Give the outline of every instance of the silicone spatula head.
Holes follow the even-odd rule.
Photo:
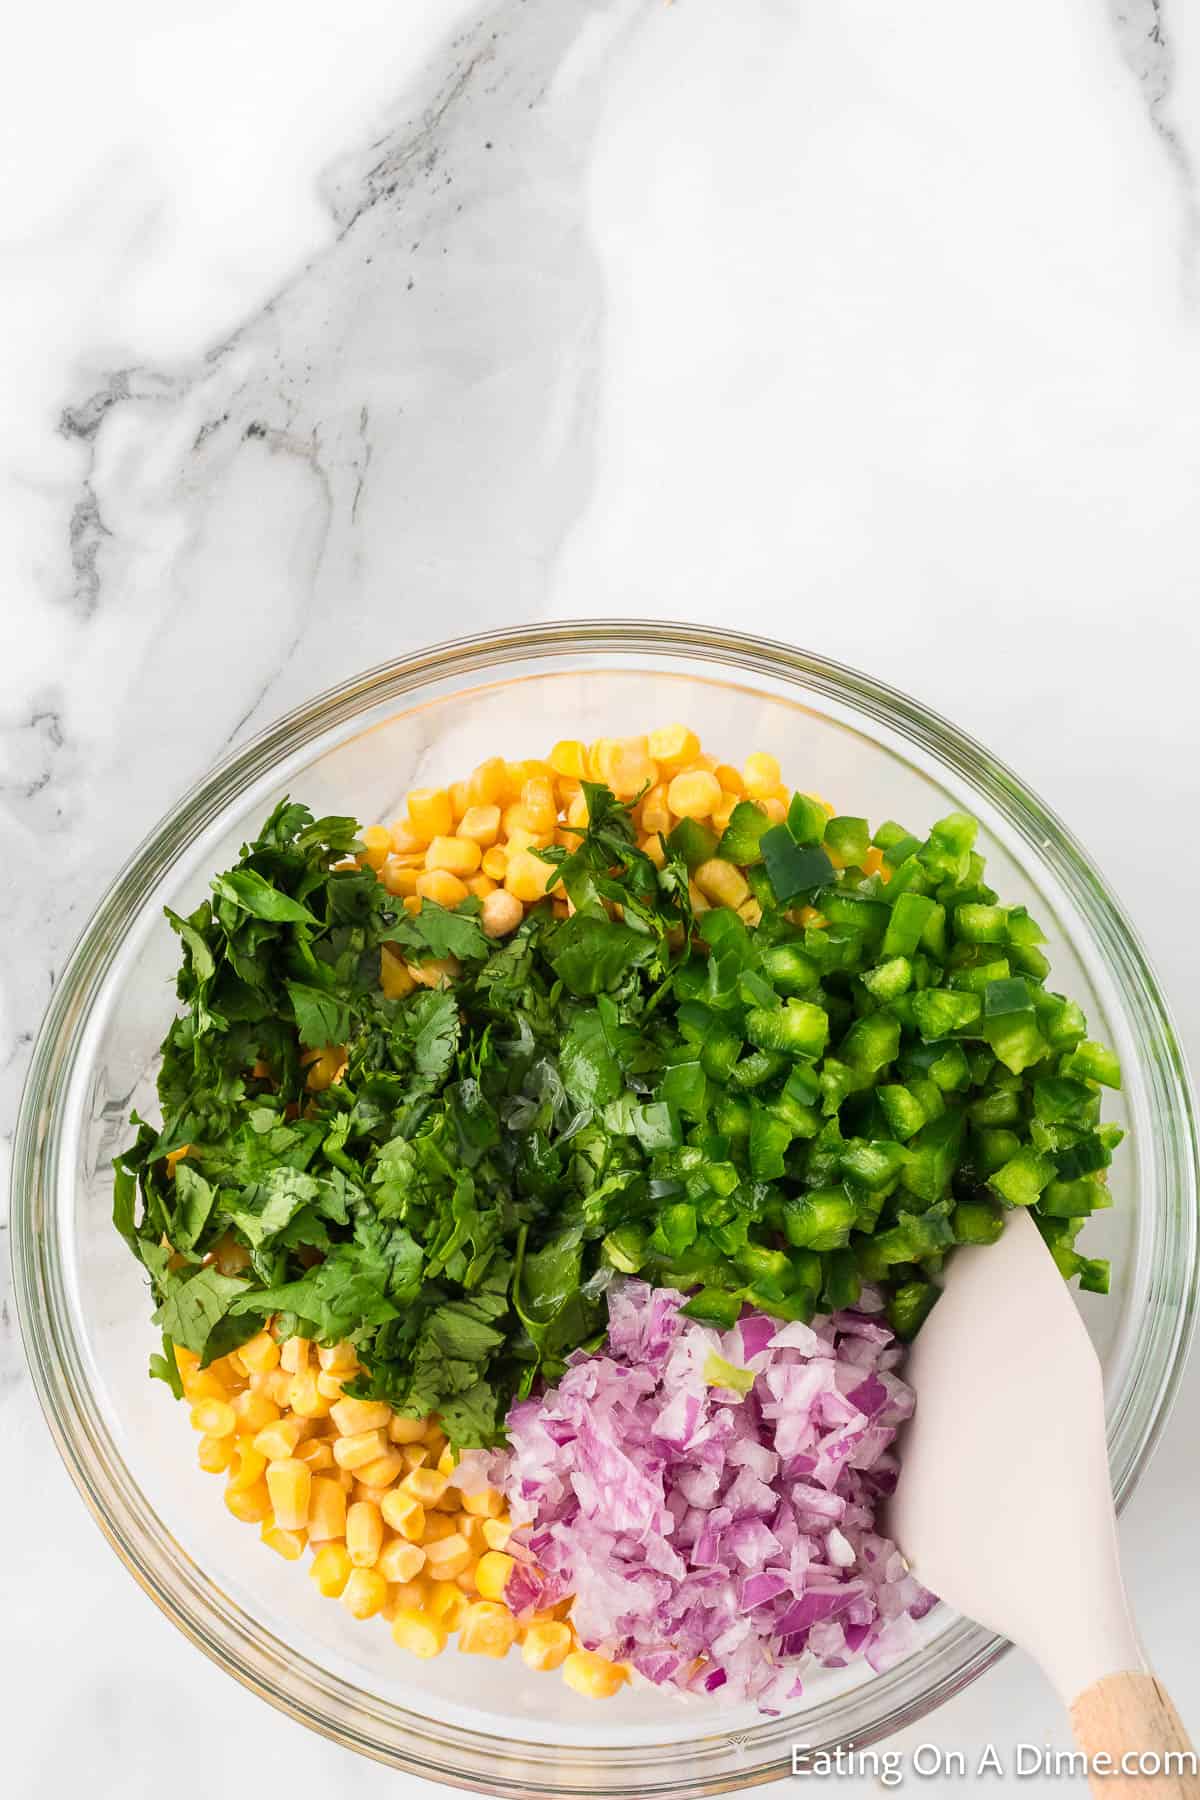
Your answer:
[[[1094,1681],[1115,1671],[1140,1667],[1141,1659],[1121,1580],[1107,1455],[1100,1365],[1069,1291],[1029,1215],[1017,1208],[996,1245],[959,1248],[948,1262],[945,1291],[916,1338],[905,1373],[917,1393],[916,1411],[901,1445],[901,1475],[890,1507],[889,1530],[919,1579],[949,1605],[1016,1643],[1036,1658],[1068,1704]]]

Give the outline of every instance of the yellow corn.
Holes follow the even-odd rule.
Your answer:
[[[388,1590],[386,1581],[374,1568],[357,1566],[352,1568],[341,1593],[341,1602],[356,1619],[362,1620],[372,1617],[382,1609],[387,1600]]]
[[[659,764],[673,773],[690,763],[700,754],[700,741],[694,732],[684,725],[676,723],[651,732],[647,741],[648,754]]]
[[[548,759],[551,768],[555,774],[577,780],[586,775],[586,749],[583,743],[577,740],[560,740],[553,748]]]
[[[505,889],[514,899],[526,903],[532,903],[544,897],[547,885],[554,873],[552,866],[530,851],[521,849],[510,855],[505,876]]]
[[[459,1647],[462,1652],[503,1658],[516,1640],[516,1621],[506,1607],[498,1603],[481,1600],[468,1605],[462,1615],[459,1627]]]
[[[461,1512],[453,1517],[453,1528],[467,1543],[473,1556],[480,1557],[489,1546],[484,1538],[483,1531],[484,1521]]]
[[[483,1598],[489,1600],[501,1600],[514,1564],[514,1559],[501,1551],[489,1549],[480,1559],[475,1570],[477,1590]]]
[[[383,1455],[387,1447],[387,1437],[382,1429],[376,1428],[337,1438],[332,1445],[335,1460],[342,1469],[354,1471],[374,1461]]]
[[[436,1453],[437,1457],[436,1466],[436,1472],[449,1478],[453,1473],[458,1461],[448,1442],[443,1441],[440,1445],[434,1440],[427,1440],[428,1446],[432,1454]]]
[[[433,1510],[427,1510],[424,1530],[420,1541],[427,1547],[432,1544],[443,1541],[456,1534],[456,1515],[444,1511],[442,1502],[437,1502]]]
[[[388,1436],[393,1443],[402,1445],[420,1442],[424,1429],[424,1420],[394,1413],[388,1423]]]
[[[311,1422],[294,1414],[276,1420],[257,1433],[253,1440],[254,1448],[270,1462],[294,1456],[301,1439],[311,1428]]]
[[[506,1519],[486,1519],[481,1522],[481,1535],[487,1547],[495,1551],[504,1551],[512,1530],[511,1522]]]
[[[374,1565],[382,1546],[383,1524],[379,1508],[370,1502],[358,1501],[349,1507],[346,1520],[346,1544],[352,1563],[358,1568],[369,1568]]]
[[[526,1632],[522,1646],[522,1657],[527,1666],[538,1671],[548,1671],[560,1667],[571,1649],[572,1635],[570,1628],[565,1623],[553,1621],[532,1624]]]
[[[343,1543],[329,1542],[321,1545],[314,1556],[308,1572],[323,1596],[337,1599],[342,1594],[353,1568]]]
[[[656,833],[652,835],[645,835],[638,841],[638,847],[652,862],[658,868],[664,868],[666,861],[666,855],[661,834]]]
[[[780,785],[780,769],[777,759],[768,753],[755,752],[747,756],[743,768],[743,776],[746,793],[753,798],[766,798]]]
[[[408,898],[416,895],[417,868],[400,857],[390,856],[379,872],[379,880],[388,892],[396,897]]]
[[[432,1584],[427,1605],[430,1614],[441,1621],[450,1632],[458,1629],[469,1602],[465,1593],[452,1581],[436,1581]]]
[[[271,1511],[271,1501],[265,1480],[260,1479],[244,1487],[236,1486],[231,1482],[226,1487],[225,1502],[229,1511],[242,1522],[259,1523],[267,1518]]]
[[[425,1552],[422,1547],[398,1537],[390,1539],[383,1547],[375,1565],[389,1583],[403,1583],[413,1580],[425,1566]]]
[[[540,775],[533,775],[522,785],[521,804],[525,810],[528,829],[540,833],[553,832],[557,817],[557,805],[555,797],[553,778]]]
[[[400,1484],[401,1489],[423,1505],[428,1506],[441,1499],[448,1485],[447,1478],[430,1469],[417,1467],[411,1470]]]
[[[434,837],[426,852],[425,865],[427,871],[444,871],[461,878],[472,874],[480,867],[482,852],[479,843],[467,836]],[[418,883],[417,891],[422,894],[424,890]]]
[[[426,843],[439,836],[448,836],[453,830],[453,813],[449,795],[445,790],[425,788],[411,790],[408,796],[408,821],[414,834],[423,838]]]
[[[202,1470],[212,1473],[220,1473],[227,1469],[235,1453],[235,1441],[228,1436],[216,1437],[206,1435],[201,1437],[197,1452],[197,1459]]]
[[[472,1515],[485,1518],[497,1518],[503,1510],[504,1502],[503,1495],[495,1488],[486,1488],[476,1493],[463,1494],[461,1502],[463,1511]]]
[[[713,772],[719,782],[724,793],[737,799],[741,798],[745,792],[745,784],[739,771],[731,765],[718,764]]]
[[[707,860],[698,865],[694,871],[693,879],[703,895],[715,904],[735,908],[743,903],[750,895],[749,885],[735,864],[718,857]]]
[[[423,1504],[398,1488],[393,1488],[381,1502],[381,1512],[388,1525],[410,1542],[419,1542],[425,1532],[426,1514]]]
[[[439,1654],[445,1649],[449,1632],[443,1622],[415,1609],[402,1609],[395,1613],[392,1620],[392,1637],[397,1646],[423,1658],[430,1658]]]
[[[251,1374],[268,1373],[279,1366],[281,1354],[279,1346],[271,1334],[264,1330],[241,1346],[239,1354],[244,1365]]]
[[[417,984],[408,969],[402,957],[392,944],[383,944],[380,953],[380,983],[384,996],[389,999],[403,999],[413,992]],[[413,873],[413,885],[409,892],[415,892],[416,877]]]
[[[308,1419],[324,1418],[329,1416],[332,1402],[318,1389],[316,1373],[309,1368],[290,1378],[287,1401],[293,1411]]]
[[[228,1401],[216,1399],[201,1400],[191,1409],[190,1420],[193,1428],[209,1436],[219,1438],[233,1435],[239,1419],[234,1407]]]
[[[347,1518],[346,1494],[339,1481],[333,1477],[316,1475],[312,1478],[309,1492],[307,1526],[310,1542],[321,1542],[343,1538],[346,1532]]]
[[[361,835],[361,840],[364,846],[363,862],[373,869],[378,870],[393,849],[392,834],[385,826],[373,825],[365,828]]]
[[[449,909],[456,907],[468,897],[469,890],[458,876],[441,868],[422,871],[416,878],[416,894],[422,898]]]
[[[341,1436],[354,1436],[383,1429],[389,1425],[392,1416],[391,1409],[385,1402],[363,1400],[344,1396],[331,1407],[330,1412],[334,1425]]]
[[[335,1465],[331,1446],[328,1440],[317,1438],[311,1438],[297,1445],[295,1452],[299,1459],[306,1463],[314,1474],[321,1473],[335,1469]]]
[[[472,1556],[469,1546],[459,1534],[452,1532],[437,1542],[430,1542],[427,1531],[424,1545],[428,1570],[433,1578],[439,1580],[451,1580],[462,1573],[472,1563]]]
[[[625,1680],[624,1669],[595,1653],[583,1649],[572,1651],[562,1662],[562,1673],[566,1684],[585,1697],[594,1698],[610,1697],[619,1691]]]
[[[508,852],[504,846],[497,844],[486,850],[483,855],[481,863],[482,872],[493,880],[502,881],[507,870]]]
[[[276,1403],[263,1392],[247,1389],[233,1398],[231,1405],[237,1420],[237,1428],[240,1433],[253,1436],[280,1418],[280,1410]]]
[[[353,1345],[345,1341],[333,1345],[318,1348],[317,1355],[319,1365],[322,1370],[347,1378],[358,1370],[359,1364]]]
[[[401,1450],[385,1450],[381,1456],[370,1462],[361,1466],[355,1471],[357,1479],[364,1484],[373,1488],[386,1489],[403,1473],[405,1467]]]
[[[266,1481],[277,1526],[286,1531],[303,1530],[307,1524],[313,1476],[307,1465],[294,1457],[268,1462],[266,1473]]]
[[[390,1619],[394,1617],[396,1612],[403,1610],[424,1610],[430,1598],[431,1584],[421,1575],[406,1582],[389,1584],[388,1602],[385,1608],[385,1616]]]
[[[668,802],[670,809],[675,815],[700,820],[707,818],[721,802],[721,787],[715,776],[705,770],[695,770],[675,775],[668,786]]]
[[[462,819],[470,804],[468,790],[468,785],[466,781],[461,780],[451,783],[447,791],[450,799],[452,816],[456,823]]]
[[[306,1544],[306,1533],[302,1530],[283,1528],[269,1518],[263,1521],[260,1536],[262,1542],[274,1550],[287,1561],[299,1561]]]
[[[457,827],[457,837],[462,840],[474,842],[481,853],[496,844],[500,832],[501,816],[500,808],[495,804],[470,806],[464,814]],[[476,864],[483,860],[482,853]]]
[[[785,803],[773,794],[761,799],[757,803],[772,825],[783,824],[787,815],[787,808]]]
[[[429,1451],[427,1446],[423,1444],[409,1444],[402,1447],[402,1460],[406,1470],[412,1470],[426,1465],[429,1461]]]
[[[256,1484],[265,1473],[267,1461],[247,1440],[241,1439],[237,1445],[236,1462],[229,1484],[230,1488],[245,1490]]]
[[[642,830],[646,835],[669,832],[672,825],[672,818],[668,800],[668,787],[660,783],[647,793],[641,805],[640,813]]]

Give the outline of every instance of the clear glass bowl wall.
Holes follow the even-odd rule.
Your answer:
[[[517,1660],[464,1665],[455,1651],[423,1664],[395,1650],[384,1625],[356,1623],[226,1512],[219,1483],[199,1472],[186,1412],[145,1375],[153,1337],[144,1280],[110,1226],[110,1158],[125,1140],[131,1106],[152,1113],[156,1047],[172,1009],[177,942],[162,921],[162,905],[189,912],[284,792],[323,812],[354,812],[364,823],[398,817],[408,788],[457,778],[488,754],[543,755],[557,739],[630,734],[681,718],[729,762],[754,749],[774,752],[789,783],[816,788],[845,812],[898,819],[918,832],[956,806],[979,815],[991,881],[1007,900],[1025,902],[1049,932],[1055,984],[1082,1001],[1095,1032],[1119,1048],[1128,1078],[1114,1112],[1133,1131],[1113,1170],[1114,1207],[1089,1224],[1087,1249],[1114,1261],[1113,1295],[1080,1299],[1105,1369],[1111,1463],[1119,1500],[1131,1492],[1166,1414],[1190,1330],[1196,1287],[1196,1138],[1180,1051],[1152,974],[1105,885],[1067,832],[1009,771],[943,721],[870,679],[777,644],[688,627],[567,623],[461,641],[373,671],[292,713],[204,780],[147,841],[110,891],[66,970],[37,1047],[18,1130],[12,1247],[26,1345],[48,1419],[71,1474],[115,1548],[156,1601],[208,1654],[265,1697],[327,1735],[400,1768],[493,1794],[709,1794],[782,1773],[793,1741],[866,1744],[927,1712],[989,1665],[1003,1645],[940,1607],[923,1623],[920,1650],[882,1678],[860,1669],[815,1674],[794,1712],[774,1721],[634,1690],[606,1703],[587,1702]]]

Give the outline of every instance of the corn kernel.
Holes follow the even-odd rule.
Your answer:
[[[890,873],[884,864],[883,853],[877,845],[870,845],[863,863],[863,872],[869,875],[876,874],[880,875],[885,882],[890,881]]]
[[[307,1525],[312,1478],[312,1473],[306,1464],[293,1457],[268,1462],[266,1477],[276,1524],[284,1531],[302,1531]]]
[[[713,771],[725,793],[739,799],[745,794],[745,786],[741,773],[731,765],[719,763]]]
[[[564,1681],[575,1691],[588,1698],[607,1698],[618,1692],[626,1679],[622,1668],[593,1652],[580,1649],[567,1654],[561,1665]]]
[[[226,1384],[232,1392],[240,1391],[246,1386],[248,1370],[243,1366],[238,1352],[234,1351],[222,1357],[215,1359],[210,1366]]]
[[[318,1390],[316,1373],[310,1368],[291,1378],[287,1397],[289,1405],[293,1411],[308,1419],[328,1418],[332,1402]]]
[[[555,796],[553,778],[540,775],[532,775],[523,785],[520,802],[524,808],[529,829],[539,833],[553,831],[557,817],[557,805]]]
[[[434,1581],[431,1587],[427,1607],[430,1614],[441,1621],[449,1631],[457,1630],[469,1604],[467,1595],[452,1581]]]
[[[463,818],[470,804],[467,781],[460,780],[451,783],[447,791],[450,799],[452,816],[456,824]]]
[[[453,814],[449,794],[443,789],[419,788],[408,793],[408,819],[415,834],[421,836],[426,843],[439,836],[449,836],[453,829]]]
[[[359,1365],[356,1353],[352,1344],[345,1340],[331,1346],[319,1347],[317,1353],[318,1362],[321,1369],[347,1378],[358,1370]]]
[[[235,1486],[232,1482],[226,1486],[225,1503],[229,1511],[242,1522],[259,1523],[266,1519],[271,1511],[271,1501],[265,1480],[260,1479],[245,1487]]]
[[[447,1442],[443,1441],[440,1445],[432,1440],[427,1440],[431,1455],[436,1452],[437,1458],[435,1466],[438,1473],[450,1477],[453,1473],[457,1465],[457,1459],[453,1450]]]
[[[459,1512],[453,1517],[453,1528],[467,1543],[474,1557],[480,1557],[489,1546],[484,1538],[483,1531],[484,1521],[470,1515]]]
[[[462,1509],[469,1514],[480,1517],[496,1518],[503,1512],[504,1498],[498,1489],[486,1488],[474,1493],[464,1493],[461,1501]]]
[[[326,1045],[309,1065],[306,1085],[311,1092],[324,1091],[338,1082],[345,1070],[346,1058],[344,1049],[338,1046]]]
[[[421,1441],[424,1429],[424,1420],[396,1413],[391,1418],[388,1425],[388,1437],[394,1443],[402,1445]]]
[[[380,825],[367,826],[360,836],[364,847],[363,863],[377,871],[381,868],[387,856],[391,854],[393,849],[392,836],[387,827]]]
[[[494,804],[469,806],[457,825],[456,834],[459,840],[474,842],[481,851],[495,845],[499,835],[501,817],[500,808]]]
[[[450,985],[459,975],[461,968],[457,958],[451,955],[444,958],[432,958],[415,965],[410,963],[409,969],[418,985],[433,989],[439,989]]]
[[[425,865],[427,872],[443,871],[461,877],[473,874],[480,866],[482,851],[480,845],[473,838],[466,836],[434,837],[426,852]],[[423,889],[418,885],[417,892],[424,893]]]
[[[647,742],[648,753],[658,763],[664,765],[673,773],[693,761],[701,753],[700,739],[686,726],[676,723],[650,733]]]
[[[311,1428],[311,1422],[296,1415],[279,1419],[268,1425],[255,1435],[253,1442],[254,1448],[270,1462],[293,1457],[302,1438]]]
[[[358,1481],[372,1488],[387,1489],[404,1471],[405,1466],[401,1452],[396,1450],[387,1450],[379,1457],[355,1470]]]
[[[333,1455],[339,1467],[346,1470],[355,1471],[376,1460],[385,1453],[387,1446],[386,1434],[381,1428],[375,1428],[340,1437],[333,1444]]]
[[[780,783],[780,768],[777,759],[768,753],[755,752],[748,755],[742,768],[746,794],[753,798],[767,797]]]
[[[416,892],[422,898],[449,909],[456,907],[468,897],[469,890],[457,875],[441,868],[433,868],[419,873],[416,879]]]
[[[482,872],[493,880],[502,881],[507,870],[508,852],[503,845],[496,844],[486,850],[483,855],[481,864]]]
[[[672,818],[668,800],[668,786],[661,783],[649,790],[640,806],[641,830],[648,835],[670,832],[672,824]]]
[[[423,1505],[427,1506],[439,1500],[445,1492],[448,1479],[432,1470],[418,1467],[410,1471],[400,1484],[401,1489]]]
[[[548,884],[555,872],[552,866],[528,850],[518,850],[510,856],[505,877],[505,887],[510,896],[521,902],[530,903],[535,902],[544,896]]]
[[[262,1542],[288,1561],[298,1561],[306,1545],[306,1533],[302,1530],[288,1529],[280,1526],[269,1518],[263,1521],[260,1536]]]
[[[197,1353],[181,1345],[175,1344],[173,1348],[176,1369],[183,1380],[200,1372],[200,1357]],[[182,1150],[177,1153],[173,1152],[168,1154],[167,1161],[170,1162],[172,1156],[184,1154]]]
[[[310,1541],[315,1543],[344,1538],[346,1529],[347,1515],[347,1496],[341,1484],[334,1476],[315,1475],[311,1481],[306,1525]]]
[[[417,984],[408,969],[400,952],[391,944],[384,944],[380,951],[380,986],[386,999],[403,999],[413,992]],[[414,873],[414,892],[416,877]]]
[[[466,885],[470,894],[481,900],[497,890],[498,883],[483,873],[477,873],[466,878]]]
[[[318,1370],[315,1376],[317,1393],[334,1403],[342,1397],[344,1382],[344,1378],[323,1370]]]
[[[481,1522],[481,1534],[488,1548],[495,1551],[504,1551],[512,1531],[511,1521],[507,1519],[486,1519]]]
[[[468,798],[471,805],[494,805],[501,802],[506,790],[506,766],[503,758],[493,757],[480,764],[475,770],[467,782]]]
[[[278,1345],[270,1333],[264,1330],[241,1346],[240,1355],[244,1366],[252,1373],[268,1373],[279,1366],[281,1353]]]
[[[416,894],[416,880],[418,871],[397,856],[390,856],[379,871],[379,879],[387,891],[395,897],[407,898]]]
[[[515,1564],[513,1558],[498,1550],[488,1550],[479,1560],[475,1572],[477,1589],[482,1597],[489,1600],[501,1600],[510,1575]]]
[[[392,1620],[392,1637],[397,1646],[423,1658],[430,1658],[439,1654],[445,1649],[448,1637],[448,1630],[444,1623],[415,1609],[402,1609],[395,1613]]]
[[[429,1454],[428,1447],[422,1443],[406,1445],[402,1447],[402,1459],[406,1470],[412,1470],[426,1465],[429,1461]]]
[[[732,863],[721,858],[711,858],[697,866],[692,877],[704,896],[715,904],[735,908],[744,902],[750,893],[749,885],[739,869]]]
[[[393,1619],[397,1611],[408,1610],[423,1611],[430,1599],[431,1583],[421,1575],[406,1582],[389,1584],[389,1594],[384,1616]]]
[[[738,914],[749,927],[755,927],[762,921],[762,906],[756,898],[750,898],[737,908]]]
[[[551,751],[548,760],[551,768],[555,774],[577,780],[585,776],[587,767],[585,746],[580,740],[560,740]]]
[[[310,1341],[300,1336],[292,1336],[285,1341],[281,1348],[280,1357],[280,1366],[290,1374],[297,1374],[309,1366]]]
[[[389,1540],[382,1549],[375,1565],[389,1583],[403,1583],[411,1581],[424,1569],[426,1557],[424,1549],[397,1536]]]
[[[232,1469],[229,1485],[232,1489],[241,1490],[250,1489],[265,1473],[267,1461],[245,1438],[238,1441],[236,1456],[236,1466],[231,1465]]]
[[[321,1544],[314,1557],[309,1569],[309,1574],[323,1596],[337,1599],[342,1594],[353,1568],[344,1544],[333,1542]]]
[[[818,929],[825,928],[828,924],[828,918],[816,908],[810,905],[805,905],[798,909],[796,916],[796,920],[802,927]]]
[[[210,1368],[182,1377],[182,1383],[185,1395],[193,1405],[209,1399],[227,1401],[230,1397],[229,1388],[219,1375]]]
[[[375,1506],[377,1510],[381,1508],[382,1499],[392,1490],[388,1488],[369,1485],[360,1479],[355,1479],[350,1497],[353,1502],[365,1502]]]
[[[410,1542],[418,1542],[423,1535],[426,1524],[426,1515],[424,1505],[400,1488],[390,1490],[381,1503],[381,1512],[388,1525]]]
[[[668,786],[668,804],[675,815],[699,820],[708,818],[721,799],[721,787],[715,776],[702,770],[677,774]]]
[[[758,804],[772,825],[777,825],[786,822],[787,810],[785,803],[775,796],[768,796],[759,800]]]
[[[355,1619],[364,1620],[378,1613],[387,1601],[388,1593],[386,1581],[374,1568],[357,1566],[352,1568],[341,1594],[342,1603]]]
[[[643,738],[632,738],[618,741],[603,752],[600,758],[602,778],[618,798],[629,799],[658,782],[659,772],[657,764],[647,751],[647,740]]]
[[[235,1443],[229,1436],[217,1437],[205,1435],[201,1437],[197,1451],[197,1459],[201,1469],[210,1473],[220,1473],[227,1469],[235,1453]]]
[[[392,1415],[391,1409],[386,1402],[364,1400],[348,1396],[339,1399],[331,1408],[330,1415],[339,1434],[343,1436],[356,1436],[385,1429],[390,1422]]]
[[[428,1570],[432,1577],[439,1580],[450,1580],[459,1575],[470,1565],[473,1559],[469,1546],[456,1531],[437,1541],[429,1542],[428,1527],[424,1546]]]
[[[443,1541],[456,1534],[456,1522],[457,1513],[452,1514],[444,1510],[444,1501],[435,1502],[432,1508],[426,1510],[425,1525],[421,1540],[425,1547]]]
[[[506,1607],[498,1603],[481,1600],[468,1605],[462,1616],[459,1628],[459,1649],[464,1652],[503,1658],[516,1640],[516,1621]]]
[[[652,835],[645,835],[639,840],[638,847],[650,860],[658,868],[664,868],[666,861],[666,854],[663,843],[662,836],[657,832]]]
[[[370,1568],[375,1562],[382,1546],[383,1524],[379,1508],[368,1501],[357,1501],[348,1508],[346,1523],[346,1544],[352,1563],[359,1568]]]
[[[192,1408],[190,1419],[193,1428],[211,1437],[225,1437],[233,1435],[237,1427],[238,1417],[234,1407],[228,1401],[216,1399],[201,1400]]]
[[[571,1649],[572,1635],[570,1628],[565,1623],[554,1621],[533,1623],[527,1630],[522,1647],[522,1658],[528,1667],[537,1671],[549,1671],[560,1667]]]

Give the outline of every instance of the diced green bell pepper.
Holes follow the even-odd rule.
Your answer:
[[[742,801],[735,806],[720,840],[717,853],[723,859],[745,867],[758,863],[762,858],[761,840],[770,828],[770,819],[751,801]]]
[[[855,1220],[855,1205],[842,1187],[814,1189],[800,1196],[787,1199],[784,1204],[784,1234],[793,1246],[819,1251],[835,1250],[847,1246]]]

